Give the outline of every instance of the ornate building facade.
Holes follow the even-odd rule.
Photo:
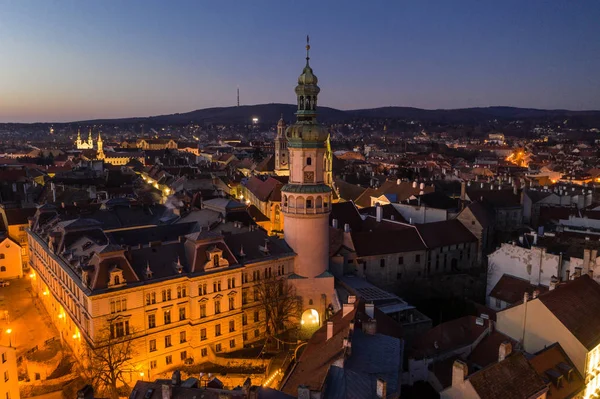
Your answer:
[[[77,149],[82,150],[87,150],[94,149],[94,145],[92,137],[92,130],[90,127],[87,141],[83,141],[81,137],[80,130],[78,130],[77,138],[75,144]]]
[[[288,275],[292,272],[295,255],[280,239],[269,238],[260,230],[224,236],[215,232],[205,230],[193,223],[152,227],[128,228],[106,231],[98,221],[93,219],[71,219],[62,216],[54,206],[44,204],[31,220],[28,231],[33,293],[39,297],[65,342],[80,360],[86,361],[90,350],[105,342],[109,333],[111,339],[132,339],[133,349],[130,368],[150,377],[177,364],[207,362],[224,353],[234,351],[263,338],[265,331],[265,310],[258,297],[257,285],[269,278]]]
[[[285,220],[284,236],[286,241],[298,255],[294,267],[294,273],[290,278],[298,293],[303,299],[303,323],[309,322],[320,325],[327,315],[327,311],[334,300],[334,277],[328,272],[329,260],[329,216],[331,208],[332,190],[324,181],[327,167],[327,141],[329,136],[327,128],[317,122],[317,102],[319,91],[318,80],[309,64],[309,53],[310,47],[307,40],[307,50],[306,63],[295,90],[297,97],[297,121],[286,130],[290,164],[289,182],[282,187],[282,210]],[[305,320],[306,315],[311,317]]]

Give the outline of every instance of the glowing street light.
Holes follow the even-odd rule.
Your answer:
[[[36,276],[34,272],[33,272],[29,274],[29,277],[32,279],[34,279]]]
[[[253,124],[257,124],[259,122],[259,118],[257,117],[253,117],[252,120]]]
[[[10,328],[6,330],[7,335],[8,333],[9,339],[9,347],[12,347],[12,338],[11,334],[12,332],[12,328],[11,330]]]

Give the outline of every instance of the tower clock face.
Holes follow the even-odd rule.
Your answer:
[[[314,172],[310,171],[306,171],[305,173],[304,171],[304,181],[307,182],[312,182],[314,179]]]

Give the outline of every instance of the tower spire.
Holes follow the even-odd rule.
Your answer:
[[[309,39],[309,35],[307,35],[306,40],[306,56],[307,66],[309,63],[309,58],[310,60],[309,53],[310,48]]]

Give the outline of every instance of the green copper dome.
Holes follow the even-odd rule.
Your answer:
[[[298,79],[298,84],[295,89],[298,107],[296,112],[297,118],[297,122],[286,129],[286,135],[290,147],[323,147],[328,136],[328,130],[319,124],[316,119],[317,111],[316,113],[318,95],[320,91],[318,84],[318,79],[309,64],[310,59],[309,54],[310,47],[307,36],[307,42],[306,49],[307,53],[306,58],[306,65]]]

